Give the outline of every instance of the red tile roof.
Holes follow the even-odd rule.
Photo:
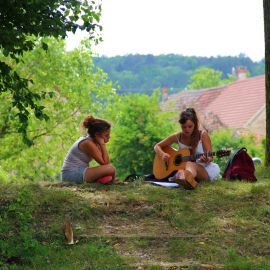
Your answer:
[[[162,108],[168,110],[175,110],[179,111],[187,107],[194,107],[198,111],[202,112],[206,115],[215,115],[225,127],[232,128],[242,128],[260,111],[265,104],[265,76],[262,75],[245,79],[239,80],[228,85],[209,89],[189,91],[183,91],[177,94],[171,95],[168,96],[168,100],[162,104]],[[175,105],[170,105],[172,100]]]
[[[218,98],[223,91],[224,91],[225,87],[221,87],[219,88],[213,89],[206,91],[202,92],[202,93],[198,98],[196,101],[196,109],[200,111],[208,111],[208,109],[207,109],[210,105],[213,102]]]
[[[211,111],[213,113],[218,116],[222,123],[231,128],[237,128],[244,127],[249,120],[264,106],[265,102],[265,75],[261,76],[253,77],[238,81],[235,82],[226,86],[224,90],[218,95],[216,99],[207,106],[207,111]]]

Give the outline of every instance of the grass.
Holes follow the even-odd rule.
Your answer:
[[[124,186],[104,186],[96,184],[77,186],[45,183],[33,184],[4,184],[0,186],[1,197],[0,202],[1,217],[0,230],[0,244],[6,251],[13,248],[11,244],[20,247],[14,254],[2,253],[4,259],[0,260],[0,269],[92,269],[143,269],[147,270],[174,269],[202,269],[203,264],[212,265],[214,269],[235,270],[263,270],[270,269],[270,250],[269,246],[270,236],[270,171],[263,168],[257,168],[258,183],[219,181],[213,184],[200,184],[196,190],[192,191],[165,188],[152,185],[139,180]],[[69,221],[73,224],[74,236],[78,243],[71,246],[66,244],[63,229],[65,221]],[[3,229],[3,225],[11,230]],[[28,191],[22,194],[22,190]],[[30,233],[26,233],[26,228]],[[26,256],[30,252],[31,256]]]

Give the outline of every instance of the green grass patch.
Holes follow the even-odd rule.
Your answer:
[[[131,268],[125,264],[121,258],[117,256],[115,252],[110,245],[108,245],[105,241],[98,240],[87,243],[82,242],[72,246],[65,246],[60,243],[56,243],[48,245],[43,246],[41,250],[41,254],[37,256],[30,262],[29,266],[21,266],[14,269],[23,269],[27,270],[34,269],[53,270],[57,269],[61,270],[88,269],[95,270],[112,269],[119,270],[130,270]]]
[[[123,186],[108,185],[104,186],[95,184],[91,185],[25,184],[4,184],[0,186],[1,197],[0,202],[0,236],[1,254],[0,269],[134,269],[134,264],[141,263],[145,269],[167,269],[161,266],[164,262],[181,265],[186,264],[184,269],[200,269],[200,264],[222,265],[224,270],[261,270],[270,269],[270,251],[269,247],[270,223],[270,179],[268,171],[261,169],[257,171],[258,183],[234,182],[221,180],[213,184],[200,184],[195,191],[186,191],[182,189],[172,189],[154,186],[139,180]],[[72,246],[67,245],[64,234],[64,223],[69,220],[73,225],[74,238],[79,242]]]

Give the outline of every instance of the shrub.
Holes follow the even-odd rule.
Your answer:
[[[0,167],[0,183],[7,183],[9,179],[8,173]]]
[[[133,173],[143,174],[152,173],[152,169],[154,156],[154,145],[162,139],[172,133],[174,129],[174,123],[169,118],[171,113],[160,112],[159,103],[159,96],[155,93],[151,96],[134,94],[121,97],[119,101],[113,106],[113,111],[111,115],[114,125],[112,129],[112,137],[109,150],[111,154],[111,158],[114,165],[118,170],[118,174],[121,178]]]
[[[5,202],[1,204],[0,221],[0,268],[3,269],[7,268],[7,265],[20,262],[24,263],[29,261],[33,254],[37,251],[38,243],[33,237],[30,225],[32,218],[33,206],[32,208],[33,202],[32,193],[26,189],[22,189],[18,194],[15,200],[10,202]]]

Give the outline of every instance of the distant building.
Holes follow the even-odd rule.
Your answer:
[[[265,92],[265,75],[247,78],[247,70],[243,68],[237,68],[236,71],[237,81],[224,86],[199,90],[193,90],[183,91],[172,95],[168,95],[167,100],[161,104],[162,110],[167,110],[179,112],[188,107],[193,107],[200,113],[202,126],[210,131],[223,127],[225,128],[249,130],[257,134],[265,134],[266,130]]]

